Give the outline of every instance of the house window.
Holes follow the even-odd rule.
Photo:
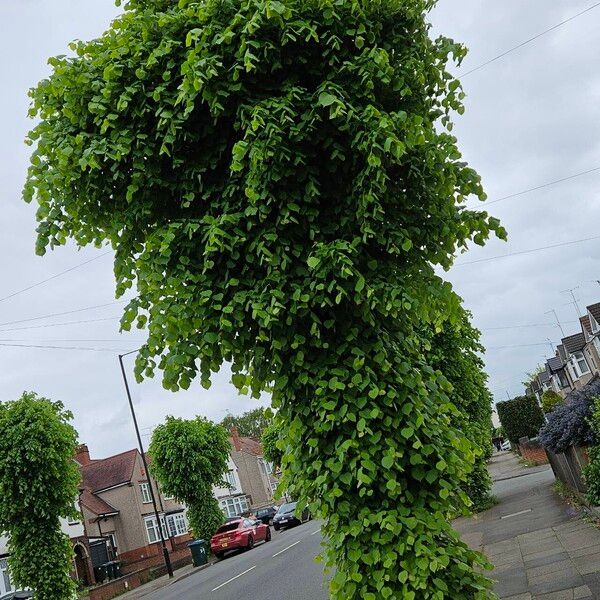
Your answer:
[[[600,339],[599,337],[595,337],[594,336],[593,341],[594,346],[599,354],[600,354]]]
[[[188,525],[184,513],[179,513],[167,516],[167,524],[169,531],[170,536],[174,537],[186,534],[188,531]]]
[[[572,358],[575,369],[576,375],[580,376],[584,374],[589,373],[589,368],[585,358],[582,351],[580,351],[573,353],[573,358]]]
[[[225,473],[225,481],[230,485],[235,487],[236,484],[235,477],[233,470],[229,470],[229,471]]]
[[[7,560],[7,558],[0,559],[0,586],[2,586],[2,594],[7,593],[12,591],[12,585],[9,573]]]
[[[118,554],[118,549],[116,537],[114,533],[110,533],[107,535],[108,539],[108,545],[109,553],[112,557],[111,560],[115,560]]]
[[[157,521],[155,516],[149,516],[144,519],[149,543],[155,543],[160,541],[160,533],[158,528]],[[168,537],[166,530],[164,518],[161,514],[160,518],[162,527],[163,537],[166,538]]]
[[[262,458],[259,458],[258,461],[261,469],[265,475],[270,475],[273,471],[273,465]]]
[[[245,496],[238,496],[234,497],[223,498],[220,502],[221,507],[226,517],[232,517],[237,516],[248,510],[248,505],[247,500]]]
[[[150,484],[146,482],[142,483],[140,483],[140,489],[142,497],[142,502],[145,504],[151,503],[152,501],[150,489]]]

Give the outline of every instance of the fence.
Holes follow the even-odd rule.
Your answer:
[[[583,468],[589,463],[587,448],[581,447],[569,447],[565,453],[555,453],[547,449],[546,450],[551,466],[556,478],[561,481],[571,489],[576,492],[584,495],[587,491],[582,472]]]

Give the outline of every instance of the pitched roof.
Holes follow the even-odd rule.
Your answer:
[[[559,355],[554,357],[547,360],[547,365],[552,373],[555,373],[560,370],[564,368],[564,364],[562,359]]]
[[[123,453],[100,460],[95,460],[88,464],[81,467],[83,483],[83,487],[88,489],[94,492],[130,482],[133,476],[135,463],[138,453],[137,449],[133,449]]]
[[[99,516],[120,512],[95,494],[94,494],[88,489],[84,489],[80,496],[80,503],[93,513]]]
[[[573,353],[582,350],[585,346],[585,338],[583,332],[576,334],[566,337],[561,340],[565,348],[569,353]]]
[[[586,332],[591,336],[593,334],[591,326],[590,318],[587,314],[586,316],[582,317],[579,319],[582,326],[582,329]]]
[[[232,436],[230,439],[230,444],[236,451],[241,452],[245,452],[257,456],[262,456],[263,454],[262,445],[256,440],[252,438],[248,437],[237,436],[237,437]]]
[[[600,325],[600,303],[595,303],[595,304],[588,306],[587,305],[587,310],[594,318],[596,322]]]
[[[540,383],[543,384],[549,382],[550,378],[550,377],[547,371],[545,370],[541,372],[540,372],[538,376]]]

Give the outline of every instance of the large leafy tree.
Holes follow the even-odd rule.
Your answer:
[[[272,423],[272,413],[270,409],[263,407],[257,408],[238,415],[228,415],[219,423],[228,430],[235,426],[237,428],[240,435],[260,439],[263,432]]]
[[[9,564],[11,576],[16,587],[33,589],[35,600],[68,600],[75,597],[75,582],[70,576],[73,554],[73,548],[68,536],[61,531],[60,517],[76,516],[75,504],[79,492],[80,474],[74,459],[77,443],[77,433],[70,423],[72,416],[60,402],[54,402],[31,393],[24,393],[20,399],[0,404],[0,530],[8,534]]]
[[[461,428],[464,434],[473,444],[475,451],[475,462],[463,487],[473,504],[474,511],[487,508],[492,500],[490,493],[491,481],[487,466],[492,453],[491,437],[492,423],[492,397],[487,387],[487,377],[480,354],[483,349],[480,343],[480,333],[472,327],[469,321],[470,314],[464,311],[461,320],[454,323],[446,323],[441,331],[432,336],[429,362],[442,373],[452,386],[450,398],[458,410],[453,419],[456,428]]]
[[[121,324],[148,327],[149,337],[137,360],[137,376],[150,376],[160,368],[167,389],[187,388],[197,375],[204,386],[225,361],[231,363],[233,382],[240,390],[271,391],[282,425],[284,486],[325,519],[326,559],[337,571],[331,582],[332,598],[484,598],[487,582],[477,569],[481,558],[458,539],[447,519],[469,503],[462,489],[474,459],[474,449],[456,424],[449,381],[428,363],[429,331],[461,321],[460,300],[433,269],[451,267],[455,254],[471,241],[482,245],[490,233],[505,234],[496,220],[463,204],[470,195],[484,197],[478,175],[463,162],[451,130],[451,112],[462,110],[460,83],[445,69],[449,59],[463,59],[465,48],[446,38],[431,39],[426,17],[435,0],[152,0],[130,0],[124,13],[99,40],[74,43],[75,57],[52,58],[53,73],[33,90],[31,114],[40,120],[30,136],[34,148],[24,197],[39,203],[38,251],[73,239],[80,244],[113,244],[119,295],[135,284],[138,296],[128,305]]]
[[[223,514],[212,492],[213,486],[223,484],[223,476],[226,471],[230,449],[229,439],[225,429],[201,417],[191,420],[167,417],[166,421],[155,428],[152,435],[149,451],[151,462],[150,470],[159,482],[164,492],[175,497],[187,505],[190,525],[196,537],[209,540],[223,520]]]

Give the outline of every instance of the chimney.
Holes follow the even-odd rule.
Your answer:
[[[89,450],[86,444],[82,444],[77,447],[75,456],[75,460],[82,466],[86,466],[92,462],[90,456]]]
[[[230,430],[231,436],[231,440],[236,451],[240,451],[241,450],[241,446],[239,432],[237,427],[236,426],[232,426]]]

